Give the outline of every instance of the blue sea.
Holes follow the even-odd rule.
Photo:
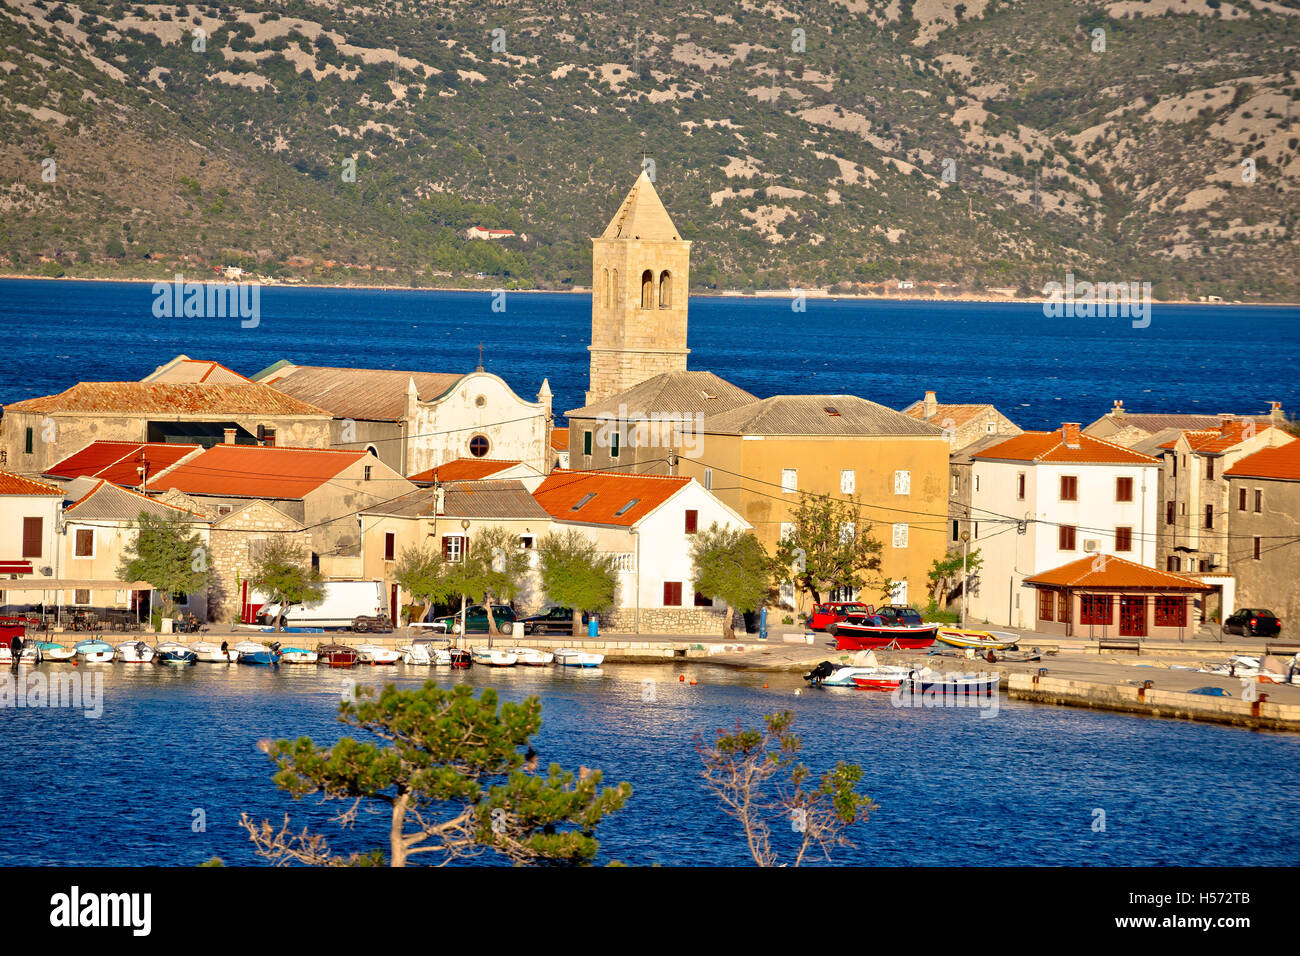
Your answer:
[[[311,667],[262,668],[204,664],[184,669],[85,664],[104,672],[103,714],[94,720],[73,709],[0,709],[0,798],[6,813],[0,832],[0,865],[194,865],[216,855],[229,864],[258,864],[239,815],[316,828],[341,852],[386,847],[388,817],[362,814],[355,830],[343,831],[328,819],[341,805],[291,799],[272,784],[272,763],[255,747],[258,739],[309,736],[324,746],[338,740],[337,704],[348,680],[416,687],[426,679],[496,687],[504,700],[541,697],[543,726],[533,742],[542,765],[600,769],[607,782],[628,781],[635,791],[627,806],[600,825],[601,859],[644,865],[750,865],[742,832],[703,785],[694,737],[712,738],[718,729],[761,725],[762,714],[791,709],[804,745],[799,757],[819,775],[841,759],[863,766],[861,789],[879,805],[832,862],[872,866],[1133,865],[1296,865],[1300,847],[1290,834],[1300,809],[1295,767],[1300,755],[1300,735],[1270,734],[1205,724],[1001,701],[997,710],[894,708],[888,695],[847,688],[807,689],[797,675],[754,674],[698,665],[612,665],[590,671],[522,668],[451,672],[401,666],[350,672]],[[788,820],[777,819],[773,843],[788,861],[793,837]]]
[[[1064,420],[1089,423],[1122,398],[1129,411],[1262,412],[1275,400],[1292,412],[1300,405],[1300,307],[1154,306],[1149,327],[1136,329],[1129,318],[1046,318],[1039,305],[806,299],[806,312],[793,312],[790,300],[696,297],[690,301],[690,367],[714,372],[761,397],[786,393],[854,394],[899,409],[935,389],[941,402],[992,402],[1025,429],[1054,428]],[[137,380],[179,353],[218,361],[249,375],[281,359],[307,364],[456,372],[473,370],[483,345],[483,364],[528,399],[548,380],[557,414],[582,405],[588,374],[590,298],[579,294],[506,293],[503,311],[494,311],[491,293],[261,288],[257,327],[243,328],[239,318],[154,318],[152,286],[146,283],[0,280],[0,404],[60,391],[79,381]]]

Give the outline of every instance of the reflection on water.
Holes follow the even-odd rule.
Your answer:
[[[1002,701],[995,717],[983,720],[975,709],[895,708],[887,695],[844,689],[808,690],[797,675],[754,674],[706,666],[607,665],[595,670],[517,667],[455,671],[408,667],[345,670],[286,666],[278,669],[200,664],[186,669],[104,664],[103,718],[94,721],[71,709],[1,709],[0,794],[7,812],[0,834],[0,864],[194,864],[217,854],[230,863],[257,863],[237,822],[242,811],[279,822],[284,812],[327,831],[338,850],[384,845],[387,818],[367,816],[348,834],[327,823],[331,807],[289,800],[270,783],[271,763],[256,748],[257,739],[308,736],[331,743],[343,728],[334,720],[339,697],[355,684],[417,686],[425,680],[495,687],[509,701],[537,694],[543,701],[543,728],[534,743],[543,763],[601,768],[608,781],[628,780],[636,792],[626,808],[601,826],[602,858],[641,864],[746,864],[741,834],[701,786],[693,738],[786,708],[794,709],[807,763],[818,771],[841,759],[863,764],[866,790],[881,806],[851,849],[835,862],[873,865],[1124,864],[1181,865],[1294,864],[1300,860],[1294,841],[1259,839],[1260,833],[1282,833],[1300,810],[1294,775],[1300,737]],[[1093,832],[1096,808],[1105,810],[1106,832]],[[204,811],[206,831],[194,833],[195,809]]]

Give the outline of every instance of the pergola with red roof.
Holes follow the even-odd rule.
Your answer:
[[[1155,569],[1112,555],[1094,554],[1024,579],[1024,584],[1038,591],[1036,631],[1068,637],[1183,638],[1196,627],[1193,603],[1198,596],[1214,589],[1190,576]]]

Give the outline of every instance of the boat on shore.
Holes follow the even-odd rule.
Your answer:
[[[142,640],[124,642],[116,647],[116,660],[125,663],[152,663],[155,656],[155,649]]]
[[[837,649],[847,651],[882,649],[923,649],[935,644],[939,624],[887,623],[877,616],[855,616],[830,624],[827,630],[837,640]]]
[[[604,659],[604,654],[589,652],[574,648],[561,648],[554,652],[555,663],[565,667],[592,668],[600,666]]]
[[[1021,640],[1020,636],[1012,633],[963,628],[955,626],[941,626],[937,632],[937,640],[952,647],[982,650],[998,650],[1015,648]]]
[[[518,661],[517,655],[505,649],[482,647],[475,647],[470,651],[474,664],[497,667],[507,667],[514,666]]]
[[[401,655],[397,650],[374,644],[362,644],[355,647],[361,663],[373,665],[394,665],[401,659]]]
[[[338,644],[321,644],[317,648],[318,663],[337,668],[349,668],[355,666],[360,661],[360,655],[354,647]]]

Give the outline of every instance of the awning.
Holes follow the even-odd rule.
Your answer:
[[[23,579],[0,579],[0,592],[18,591],[43,592],[84,589],[90,590],[152,591],[154,586],[144,581],[126,582],[118,580],[42,578],[25,578]]]

